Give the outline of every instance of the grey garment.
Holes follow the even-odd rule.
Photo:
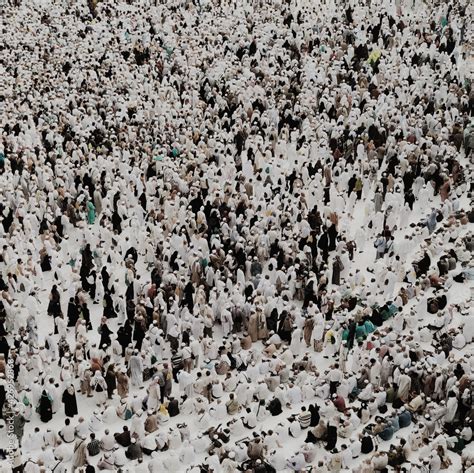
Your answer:
[[[99,191],[97,190],[95,190],[93,194],[93,197],[96,214],[99,215],[102,211],[103,206],[102,203],[102,197]]]
[[[20,414],[14,416],[13,421],[13,431],[19,442],[21,442],[21,440],[24,434],[24,428],[26,421],[24,417]]]
[[[135,443],[136,444],[131,444],[128,448],[126,452],[126,457],[131,460],[135,460],[143,457],[141,446],[139,444]]]
[[[132,385],[136,386],[140,386],[143,382],[143,362],[140,356],[133,355],[129,360],[130,378]]]
[[[383,195],[379,192],[377,192],[374,197],[375,211],[376,214],[382,210],[383,200]]]
[[[474,251],[474,239],[472,236],[468,236],[464,239],[465,243],[465,246],[467,250],[471,252]]]
[[[380,237],[376,240],[375,245],[375,246],[378,255],[383,255],[385,252],[387,243],[385,238],[384,237]]]

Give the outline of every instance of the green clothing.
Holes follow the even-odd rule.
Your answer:
[[[393,388],[391,387],[389,387],[386,391],[386,403],[390,404],[393,403],[393,402],[395,398],[395,393]]]
[[[357,325],[355,332],[355,336],[357,340],[365,339],[367,337],[367,333],[364,325]]]
[[[388,309],[384,310],[381,312],[382,318],[385,321],[393,316],[397,312],[397,308],[393,304],[389,306]]]
[[[90,200],[87,204],[87,218],[88,222],[90,225],[94,224],[96,215],[95,212],[95,207],[94,205]]]
[[[376,329],[374,325],[371,321],[367,320],[364,323],[364,327],[367,334],[369,334],[375,331]]]

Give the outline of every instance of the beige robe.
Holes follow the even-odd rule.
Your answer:
[[[247,331],[252,341],[252,342],[256,342],[258,339],[258,316],[255,312],[249,318]]]
[[[124,373],[119,372],[116,374],[117,388],[117,392],[121,399],[122,399],[128,396],[129,388],[129,380],[128,376]]]
[[[152,414],[153,415],[149,415],[145,421],[145,423],[144,427],[146,432],[150,433],[154,432],[158,429],[158,425],[156,415]]]
[[[304,340],[308,348],[311,344],[311,338],[314,326],[314,319],[309,318],[305,321],[303,333]]]
[[[74,468],[78,468],[87,465],[87,445],[86,440],[78,439],[75,444],[72,462]]]

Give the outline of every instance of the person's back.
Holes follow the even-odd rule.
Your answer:
[[[138,459],[142,457],[142,450],[141,446],[137,443],[136,444],[136,439],[132,439],[132,442],[127,449],[126,453],[126,457],[129,459],[134,460]]]
[[[250,442],[247,449],[247,453],[250,459],[253,460],[261,459],[263,456],[263,445],[260,440],[261,439],[257,439],[251,442]]]
[[[87,449],[89,456],[95,456],[99,454],[101,449],[99,440],[96,439],[94,434],[91,434],[90,439],[91,437],[91,439],[87,446]]]
[[[309,427],[311,422],[311,413],[305,410],[302,410],[298,417],[298,420],[302,429],[305,429]]]
[[[131,437],[128,428],[124,427],[124,430],[120,433],[115,434],[115,439],[118,444],[124,447],[128,447],[130,445],[131,441]]]
[[[392,426],[390,425],[386,425],[384,429],[379,433],[379,437],[383,440],[386,441],[391,440],[394,434],[394,430]]]
[[[177,399],[171,399],[169,402],[167,407],[170,417],[173,417],[178,415],[180,411],[179,407],[179,403]]]
[[[361,451],[363,454],[367,454],[373,451],[374,446],[372,438],[368,435],[366,435],[362,438],[361,443]]]
[[[412,421],[410,412],[405,410],[406,411],[401,412],[398,418],[399,427],[402,428],[408,427],[411,423],[411,421]]]
[[[275,398],[269,403],[268,408],[268,409],[272,415],[273,417],[282,413],[282,408],[280,400],[277,398]]]

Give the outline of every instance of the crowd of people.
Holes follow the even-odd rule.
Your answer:
[[[473,171],[474,137],[472,73],[473,7],[469,1],[377,0],[173,0],[162,2],[143,0],[21,0],[1,3],[2,31],[0,98],[0,446],[1,472],[184,472],[229,473],[314,472],[474,472]]]

